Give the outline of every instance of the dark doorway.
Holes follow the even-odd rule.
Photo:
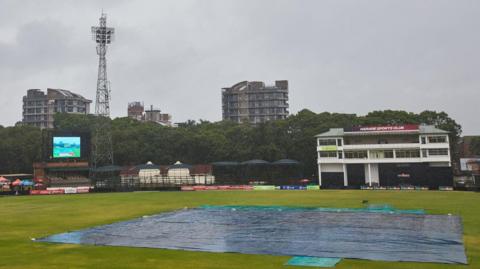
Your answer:
[[[335,189],[343,188],[344,186],[344,177],[343,172],[322,172],[321,175],[322,184],[321,186],[322,188]]]
[[[364,185],[366,184],[365,181],[365,173],[364,164],[347,164],[347,168],[348,186],[351,187],[359,188]]]

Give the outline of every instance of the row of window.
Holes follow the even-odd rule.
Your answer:
[[[86,104],[87,103],[79,100],[78,101],[72,100],[55,100],[55,104],[60,105],[80,105],[82,106]],[[44,100],[46,101],[29,101],[25,102],[26,104],[26,106],[34,106],[43,107],[48,105],[48,100]]]
[[[370,159],[378,159],[401,158],[420,158],[420,149],[399,149],[397,150],[378,150],[370,151]],[[319,151],[319,158],[336,158],[343,159],[343,153],[345,159],[368,159],[368,152],[365,150],[359,150],[357,151],[344,151],[342,154],[342,151]],[[441,149],[422,149],[422,157],[435,156],[449,156],[448,149],[443,148]]]
[[[77,112],[82,113],[86,112],[86,109],[81,107],[79,107],[74,111],[74,108],[72,107],[55,107],[53,112]],[[48,113],[48,109],[46,108],[42,109],[40,108],[32,109],[34,108],[29,108],[25,110],[24,109],[24,113],[30,114],[34,114],[34,113],[38,114],[43,113],[45,114]]]
[[[429,149],[428,152],[428,156],[443,156],[448,155],[448,149]]]
[[[288,97],[289,96],[285,93],[273,93],[271,94],[260,94],[250,95],[247,97],[251,100],[255,100],[276,99],[287,99]]]
[[[269,114],[273,115],[278,114],[286,114],[288,113],[287,109],[283,108],[275,108],[277,109],[272,108],[270,109],[238,109],[240,110],[230,109],[229,108],[228,113],[232,115],[233,114],[239,113],[240,114],[250,114],[255,115],[255,114],[259,115],[264,114]]]
[[[375,140],[375,138],[364,139],[363,143],[362,143],[360,139],[346,139],[344,144],[357,144],[355,145],[361,144],[380,144],[399,143],[418,143],[418,138],[408,139],[406,136],[403,140],[398,138],[392,138],[393,142],[388,140],[384,138]],[[421,139],[421,144],[431,143],[447,143],[447,135],[438,135],[436,136],[426,136],[428,137],[422,136]],[[342,139],[318,139],[318,145],[321,146],[331,145],[335,145],[342,146]]]
[[[395,152],[396,158],[419,158],[420,156],[420,150],[416,149],[407,149],[403,150],[396,150]]]
[[[25,117],[24,115],[24,120],[27,121],[39,121],[43,120],[46,121],[47,119],[47,115],[26,115]]]
[[[243,98],[247,98],[250,100],[262,100],[281,99],[288,99],[288,94],[286,93],[272,93],[268,94],[247,94],[246,96],[244,95],[231,95],[225,96],[225,99],[229,101],[238,101],[238,100]]]
[[[45,107],[48,103],[48,101],[46,100],[42,101],[28,101],[26,102],[27,106],[41,106],[45,105]]]
[[[250,108],[254,108],[273,107],[283,107],[288,106],[288,103],[285,101],[265,101],[261,102],[248,102],[248,107]],[[241,102],[230,102],[227,104],[229,108],[238,108],[241,106],[245,106],[247,105],[246,101],[245,103]]]
[[[33,114],[34,113],[47,113],[48,109],[46,108],[27,108],[29,109],[24,109],[25,113]]]
[[[335,139],[322,139],[324,140],[319,140],[318,143],[319,146],[326,146],[333,145],[337,145],[337,140]],[[341,146],[341,139],[338,139],[339,144],[340,142],[339,146]]]
[[[393,158],[394,158],[394,154],[393,150],[379,150],[375,151],[370,151],[370,158],[375,159]]]
[[[447,141],[447,136],[443,135],[439,136],[428,136],[427,138],[425,137],[421,137],[421,143],[425,145],[428,137],[428,143],[446,143]]]
[[[321,158],[337,158],[337,151],[320,151],[319,154]],[[341,157],[342,153],[341,151],[340,151],[338,153]],[[341,158],[340,156],[339,158]]]
[[[277,116],[253,116],[247,117],[233,116],[229,116],[223,119],[226,119],[238,122],[244,122],[259,123],[268,121],[272,120],[276,120],[285,119],[285,116],[279,115],[275,115]]]

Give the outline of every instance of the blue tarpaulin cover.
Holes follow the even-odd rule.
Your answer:
[[[299,256],[295,256],[290,259],[285,265],[300,266],[323,267],[333,267],[342,259],[338,258],[323,258],[317,257]]]
[[[460,217],[451,215],[431,215],[379,209],[353,211],[336,209],[327,210],[314,208],[209,206],[201,208],[187,209],[66,233],[49,236],[40,240],[49,242],[175,249],[216,252],[235,252],[239,253],[340,258],[351,258],[390,261],[406,261],[452,263],[467,263],[462,238],[462,227]]]

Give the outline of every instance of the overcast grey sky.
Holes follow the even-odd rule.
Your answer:
[[[397,0],[332,1],[312,0],[194,0],[128,1],[46,1],[0,0],[0,125],[12,125],[21,119],[22,97],[29,88],[62,88],[75,91],[94,101],[98,63],[94,44],[90,36],[90,26],[97,25],[102,7],[108,15],[108,25],[116,28],[116,39],[107,52],[108,73],[112,88],[112,116],[125,116],[128,101],[144,101],[145,105],[151,104],[172,115],[175,122],[201,118],[212,121],[221,120],[221,89],[243,80],[261,80],[272,84],[274,80],[287,79],[290,84],[290,110],[293,114],[304,108],[317,112],[325,111],[364,114],[372,110],[397,109],[418,112],[427,109],[447,112],[463,126],[464,134],[480,134],[480,1],[454,0]]]

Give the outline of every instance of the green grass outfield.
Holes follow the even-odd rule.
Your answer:
[[[183,268],[298,268],[282,265],[290,258],[285,256],[252,255],[225,253],[213,253],[156,249],[121,247],[89,246],[32,242],[29,238],[37,238],[49,235],[133,218],[186,207],[193,207],[206,204],[215,205],[283,205],[336,207],[362,207],[361,200],[368,200],[372,203],[388,203],[398,208],[405,209],[425,208],[428,213],[441,214],[452,213],[462,215],[464,227],[464,238],[469,265],[451,265],[427,263],[393,262],[383,262],[347,259],[340,262],[335,268],[462,268],[480,268],[480,193],[463,192],[414,191],[325,191],[222,191],[188,192],[148,192],[43,196],[0,197],[0,268]]]

